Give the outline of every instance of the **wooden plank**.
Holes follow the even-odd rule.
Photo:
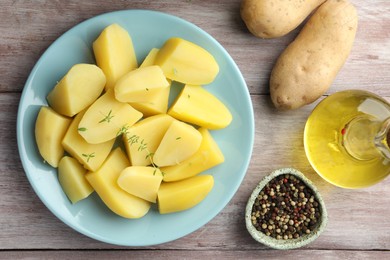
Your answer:
[[[240,0],[212,1],[182,0],[173,2],[165,1],[117,1],[110,3],[91,1],[73,1],[42,1],[38,3],[31,1],[7,1],[3,3],[0,12],[0,32],[2,36],[0,43],[0,73],[2,77],[0,84],[0,91],[21,91],[26,80],[33,66],[40,56],[53,41],[70,28],[87,19],[99,14],[117,10],[130,9],[147,9],[165,12],[185,19],[199,26],[218,40],[228,51],[240,68],[251,92],[263,94],[268,93],[268,80],[272,67],[278,56],[299,32],[299,28],[285,37],[269,40],[260,39],[251,35],[246,28],[239,15]],[[359,25],[355,43],[351,55],[330,89],[328,93],[353,88],[372,90],[381,95],[390,96],[390,90],[387,86],[390,81],[390,75],[387,71],[390,64],[390,16],[387,15],[390,9],[390,2],[385,0],[366,1],[362,0],[353,1],[358,10],[359,18]]]
[[[107,250],[92,251],[86,250],[80,251],[76,250],[70,251],[41,251],[8,251],[0,252],[0,259],[38,259],[70,259],[108,259],[112,258],[119,259],[146,259],[150,258],[155,259],[203,259],[207,258],[218,259],[268,259],[272,260],[287,259],[311,259],[315,258],[320,259],[340,259],[347,260],[352,259],[356,260],[375,259],[388,259],[390,256],[390,251],[352,251],[318,250],[290,250],[286,251],[268,250],[259,250],[217,251],[208,251],[190,250],[186,251],[172,250],[113,250],[115,251]]]
[[[252,100],[255,113],[256,133],[253,153],[249,169],[243,182],[235,196],[219,215],[202,228],[187,236],[172,242],[147,248],[163,250],[251,250],[266,249],[266,247],[258,244],[250,237],[245,228],[244,213],[246,202],[252,190],[263,176],[278,168],[285,167],[293,167],[302,171],[317,185],[325,200],[329,215],[329,224],[322,236],[305,248],[312,249],[357,250],[386,250],[390,248],[390,208],[385,206],[388,204],[390,178],[370,188],[358,190],[348,190],[337,188],[323,181],[311,168],[304,154],[302,138],[304,123],[314,105],[308,106],[298,111],[278,112],[270,105],[269,96],[253,95]],[[121,249],[126,248],[101,243],[85,237],[69,228],[48,211],[30,187],[19,160],[15,132],[17,106],[20,95],[16,93],[2,93],[0,97],[0,137],[2,141],[0,145],[0,231],[0,250],[33,249]]]

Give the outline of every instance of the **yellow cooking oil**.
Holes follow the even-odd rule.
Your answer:
[[[322,100],[313,110],[306,123],[304,133],[304,144],[307,157],[315,171],[327,181],[337,186],[345,188],[361,188],[370,186],[384,179],[390,172],[390,156],[387,137],[389,133],[390,123],[390,106],[386,101],[373,93],[361,90],[348,90],[335,93]]]

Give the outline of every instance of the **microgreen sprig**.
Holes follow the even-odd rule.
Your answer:
[[[147,149],[147,143],[145,143],[144,139],[142,139],[139,148],[138,146],[138,151],[142,151],[146,149]]]
[[[95,152],[89,154],[85,154],[83,153],[82,155],[84,158],[85,156],[88,163],[90,159],[95,157]]]
[[[129,142],[130,146],[137,144],[139,144],[137,151],[144,151],[144,149],[147,153],[147,156],[146,154],[145,159],[149,159],[152,166],[153,168],[154,166],[155,170],[153,174],[154,176],[159,167],[154,163],[153,159],[154,153],[149,151],[147,144],[145,140],[140,138],[141,137],[137,135],[133,135],[129,136],[128,128],[127,131],[122,133],[127,136],[127,141]],[[164,176],[164,171],[163,173],[160,169],[161,174]]]
[[[100,121],[99,122],[99,123],[103,123],[104,122],[110,123],[111,119],[115,116],[113,115],[112,114],[112,110],[110,110],[108,114],[104,116],[104,118]]]
[[[121,127],[117,133],[117,137],[118,136],[122,134],[126,134],[126,135],[128,134],[128,130],[129,126],[127,125],[125,125]]]

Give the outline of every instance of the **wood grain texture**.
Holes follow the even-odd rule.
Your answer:
[[[285,251],[265,250],[261,251],[257,250],[217,251],[179,251],[172,257],[171,251],[151,250],[134,250],[130,252],[121,250],[112,250],[92,251],[88,250],[80,251],[74,251],[61,251],[57,252],[49,251],[36,251],[8,252],[10,251],[0,252],[0,259],[60,259],[108,259],[112,258],[119,259],[190,259],[203,259],[207,258],[216,259],[230,259],[234,260],[239,259],[267,259],[271,260],[286,259],[306,259],[309,254],[311,258],[324,259],[362,260],[369,259],[384,259],[389,258],[390,252],[366,251],[348,251],[320,250],[303,250]]]
[[[263,258],[278,259],[282,257],[303,258],[320,257],[346,259],[389,258],[390,246],[390,207],[388,207],[390,195],[390,178],[372,187],[358,190],[348,190],[335,187],[327,183],[316,174],[307,161],[303,147],[303,129],[307,118],[317,102],[296,111],[280,112],[274,109],[269,97],[268,82],[269,74],[278,55],[299,32],[299,28],[288,35],[279,39],[263,40],[250,35],[239,16],[240,1],[226,0],[202,1],[198,0],[164,1],[59,1],[15,1],[1,1],[0,8],[0,76],[0,172],[0,259],[21,258],[106,258],[111,257],[126,258],[130,256],[137,258],[149,257],[158,258],[221,258],[232,259],[245,258],[252,259]],[[19,158],[16,140],[16,123],[18,103],[23,86],[32,68],[41,55],[56,38],[80,22],[99,14],[122,9],[144,9],[157,10],[181,17],[199,26],[218,40],[228,51],[239,67],[247,83],[252,99],[256,125],[254,149],[247,175],[235,196],[220,214],[200,229],[178,240],[156,246],[127,248],[102,243],[81,235],[58,220],[43,204],[35,194],[27,180]],[[305,173],[318,187],[324,198],[329,214],[329,222],[326,230],[317,240],[301,250],[285,251],[271,250],[255,242],[246,231],[244,220],[244,208],[251,191],[262,177],[280,167],[294,167]],[[356,40],[350,57],[327,94],[346,89],[356,88],[370,90],[390,100],[390,0],[375,1],[353,0],[359,15],[359,25]]]

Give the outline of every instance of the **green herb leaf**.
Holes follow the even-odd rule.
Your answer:
[[[136,143],[138,143],[139,137],[140,136],[134,135],[130,136],[128,139],[128,144],[129,142],[131,146],[132,145]]]
[[[147,145],[147,144],[143,138],[140,142],[140,136],[136,135],[131,135],[133,136],[128,137],[128,141],[130,144],[131,145],[135,144],[139,144],[138,148],[138,152],[143,151],[145,150],[148,154],[145,157],[145,159],[149,159],[151,164],[151,166],[155,168],[153,175],[155,175],[156,171],[160,168],[153,162],[153,159],[154,153],[149,151]],[[163,176],[165,175],[161,172]],[[179,139],[181,138],[180,136]]]
[[[78,131],[83,132],[83,131],[87,131],[87,128],[83,127],[78,128]]]
[[[87,158],[87,162],[89,162],[90,159],[95,157],[95,152],[94,152],[90,154],[84,154],[83,152],[82,156]]]
[[[146,149],[147,147],[147,143],[145,143],[144,139],[142,139],[140,145],[138,149],[138,151],[142,151]]]
[[[105,122],[110,123],[111,119],[115,116],[111,115],[112,111],[111,109],[108,114],[100,121],[98,122],[100,123]]]
[[[122,134],[127,134],[128,132],[128,128],[130,127],[126,125],[124,126],[123,126],[118,130],[117,135],[118,136]]]
[[[154,154],[155,153],[150,152],[152,153],[147,154],[145,158],[146,159],[150,158],[151,160],[152,158]]]

